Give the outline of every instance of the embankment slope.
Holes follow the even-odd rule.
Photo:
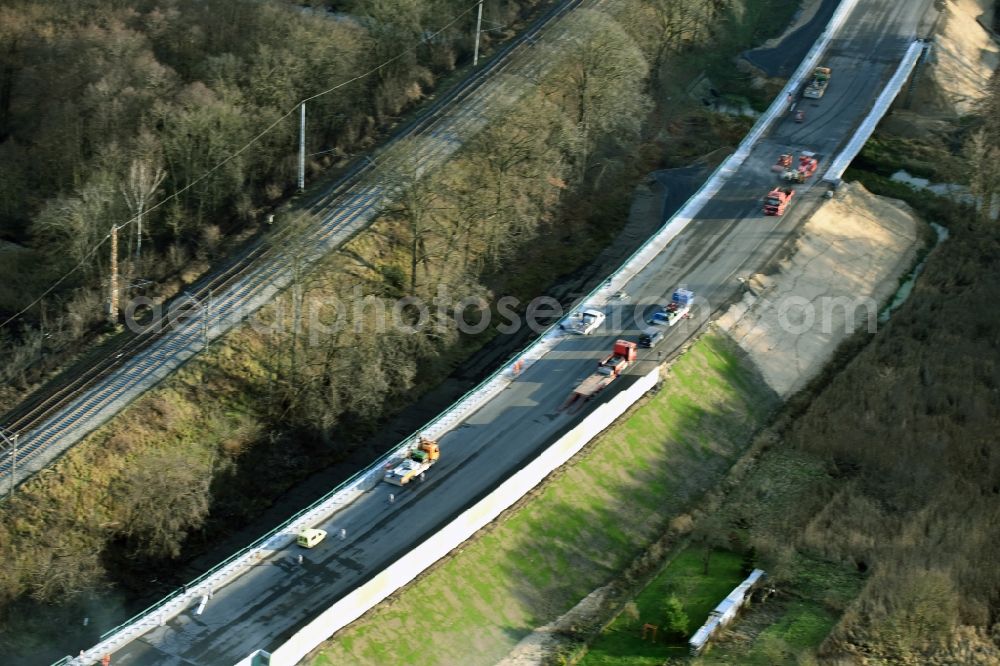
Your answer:
[[[934,112],[950,115],[966,115],[973,112],[977,103],[986,95],[985,83],[1000,63],[1000,45],[987,28],[993,24],[994,0],[951,0],[944,3],[940,22],[934,38],[934,46],[928,68],[930,85],[923,85],[919,100],[922,114]]]
[[[874,196],[858,184],[846,184],[803,227],[793,249],[771,275],[754,275],[745,282],[747,289],[742,301],[729,309],[717,322],[749,355],[774,390],[785,397],[796,391],[821,370],[839,344],[854,330],[874,325],[879,306],[893,295],[901,275],[913,264],[920,242],[919,221],[904,203]]]

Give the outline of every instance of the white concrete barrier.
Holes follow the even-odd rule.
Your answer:
[[[660,370],[656,368],[641,378],[633,385],[596,409],[579,424],[483,499],[468,509],[439,531],[378,574],[371,580],[348,594],[299,631],[270,655],[269,666],[293,666],[334,633],[359,617],[395,591],[402,587],[476,533],[567,461],[622,414],[657,383]]]
[[[930,47],[926,42],[914,41],[909,46],[898,68],[877,99],[872,109],[845,148],[831,163],[823,178],[826,182],[839,183],[845,170],[860,152],[875,130],[878,124],[887,112],[916,66],[924,49]]]

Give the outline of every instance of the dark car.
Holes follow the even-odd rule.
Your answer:
[[[663,330],[656,328],[650,328],[645,330],[640,334],[638,342],[639,346],[647,348],[653,347],[656,344],[663,338]]]

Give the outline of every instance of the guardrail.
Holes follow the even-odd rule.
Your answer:
[[[404,439],[401,443],[308,507],[297,513],[273,530],[185,586],[101,636],[101,643],[78,657],[61,659],[52,666],[92,664],[148,630],[162,625],[169,619],[228,583],[246,568],[291,543],[298,531],[330,517],[336,510],[379,481],[386,465],[411,447],[421,435],[440,437],[506,387],[515,378],[506,364],[456,401],[452,406]],[[824,31],[766,112],[756,122],[733,154],[719,165],[686,204],[673,215],[660,230],[639,248],[604,282],[578,301],[578,305],[603,305],[654,258],[694,217],[719,190],[725,181],[745,160],[753,147],[779,116],[786,111],[794,95],[850,12],[860,0],[842,0]],[[549,351],[563,335],[557,325],[552,325],[511,361],[520,362],[520,367],[526,369]]]
[[[745,161],[753,147],[779,116],[787,111],[801,85],[811,73],[835,34],[860,0],[843,0],[832,15],[826,27],[767,111],[760,117],[731,156],[722,162],[683,207],[675,213],[659,232],[631,255],[607,282],[583,300],[592,298],[600,291],[605,300],[618,291],[680,232],[719,190],[724,182],[723,176],[728,177]]]
[[[335,632],[352,622],[394,592],[407,584],[432,565],[468,539],[535,487],[554,470],[563,465],[596,436],[622,415],[659,382],[659,367],[655,367],[608,402],[601,405],[567,433],[560,437],[528,464],[423,542],[415,546],[369,581],[344,596],[295,633],[282,645],[271,652],[267,663],[271,666],[293,666]]]

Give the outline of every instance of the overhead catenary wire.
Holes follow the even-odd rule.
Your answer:
[[[476,0],[436,31],[422,37],[416,45],[402,51],[364,72],[327,89],[303,99],[252,138],[244,145],[194,180],[143,211],[142,215],[147,215],[183,194],[203,181],[256,144],[279,124],[293,114],[305,103],[334,92],[350,84],[371,76],[407,55],[416,52],[417,48],[435,38],[474,10],[481,0]],[[17,320],[41,302],[69,278],[89,263],[111,237],[110,230],[79,262],[57,279],[32,301],[0,323],[0,331]],[[138,214],[113,227],[116,231],[126,228],[140,218]]]
[[[310,203],[296,213],[286,218],[286,222],[279,226],[275,234],[268,234],[264,243],[257,244],[245,257],[240,259],[240,263],[248,267],[252,257],[256,256],[255,262],[267,255],[285,254],[288,249],[284,242],[290,239],[298,247],[305,247],[304,243],[309,243],[298,236],[299,231],[298,222],[312,218],[315,213],[315,203]],[[365,172],[368,168],[359,160],[353,168],[349,170],[348,175],[330,190],[322,197],[336,196],[338,191],[351,179]],[[437,103],[431,106],[427,114],[420,114],[420,117],[433,118],[439,115],[434,110],[440,103],[449,100],[453,93],[449,92],[440,98]],[[217,276],[228,276],[232,271],[228,268],[217,273],[213,273],[211,279],[213,283]],[[363,153],[359,156],[370,163],[377,170],[379,166],[367,155]],[[126,347],[130,347],[132,343],[128,342],[123,346],[117,348],[123,350],[113,356],[116,359],[120,358]],[[499,62],[503,62],[504,56],[511,47],[507,47],[499,52],[500,57]],[[157,321],[171,322],[171,313]],[[231,280],[231,276],[215,284],[222,285]],[[56,395],[68,395],[61,388]],[[442,118],[438,117],[428,128],[439,122]],[[38,414],[37,409],[33,408],[29,414]],[[481,78],[477,75],[469,79],[474,80]],[[563,3],[560,8],[566,7],[569,3]],[[88,368],[84,376],[90,373],[91,368]],[[216,286],[216,293],[223,291]],[[388,145],[396,143],[394,138]],[[577,3],[581,0],[571,0]],[[555,13],[558,17],[561,11]],[[204,292],[199,289],[199,294]],[[517,39],[512,45],[516,45]]]

